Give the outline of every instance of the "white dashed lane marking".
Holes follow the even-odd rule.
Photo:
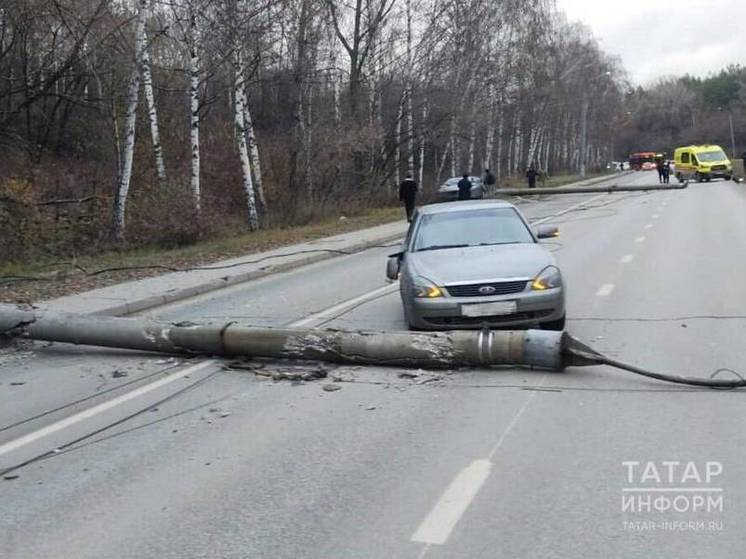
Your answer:
[[[626,254],[628,255],[623,256],[620,261],[624,264],[630,263],[633,260],[634,256],[635,255],[630,254]]]
[[[605,297],[610,295],[614,290],[615,287],[614,284],[605,284],[597,291],[597,296],[601,297]]]

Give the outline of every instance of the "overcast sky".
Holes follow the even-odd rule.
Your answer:
[[[609,2],[605,0],[556,0],[558,8],[566,13],[570,21],[581,21],[590,27],[605,52],[620,56],[631,81],[636,84],[645,85],[660,76],[682,75],[686,73],[697,76],[704,76],[713,71],[717,71],[732,63],[746,64],[746,0],[627,0],[623,2]]]

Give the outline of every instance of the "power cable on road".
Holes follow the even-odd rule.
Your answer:
[[[324,253],[335,254],[342,256],[358,254],[361,250],[323,249],[308,249],[273,255],[268,255],[257,259],[240,261],[229,264],[182,267],[155,264],[151,265],[127,266],[104,268],[96,270],[88,270],[77,264],[72,266],[85,276],[92,277],[108,273],[128,271],[157,270],[168,272],[211,271],[229,269],[246,265],[262,263],[269,260],[299,255]],[[58,277],[27,276],[19,275],[0,276],[0,286],[18,282],[47,281],[55,281]],[[366,245],[363,250],[379,248],[390,248],[399,246],[399,242],[391,244],[373,245]]]
[[[147,407],[142,408],[124,417],[109,423],[95,430],[62,445],[52,450],[34,456],[22,462],[0,470],[0,477],[4,477],[17,470],[39,461],[53,457],[81,442],[141,415],[154,408],[162,405],[207,382],[224,371],[219,369],[171,394],[154,403],[150,403]]]

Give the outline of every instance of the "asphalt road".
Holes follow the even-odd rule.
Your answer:
[[[323,558],[732,558],[746,555],[742,523],[746,517],[746,435],[740,424],[744,392],[692,389],[657,382],[603,367],[573,368],[561,373],[513,369],[434,372],[355,367],[330,367],[330,379],[304,383],[268,380],[247,369],[225,369],[218,361],[181,360],[67,345],[26,344],[0,351],[0,470],[32,460],[0,480],[0,557],[16,559]],[[550,245],[562,267],[568,290],[568,330],[610,355],[659,371],[706,377],[723,366],[739,371],[745,358],[746,300],[743,287],[746,186],[712,181],[677,192],[580,195],[520,201],[528,218],[560,225],[561,237]],[[149,313],[169,320],[240,320],[255,324],[397,329],[405,327],[397,292],[384,281],[385,257],[392,249],[374,249],[258,280]],[[655,178],[652,173],[635,173],[621,182],[649,185]],[[266,363],[259,372],[304,368],[309,365]],[[342,388],[329,392],[322,388],[329,383]]]

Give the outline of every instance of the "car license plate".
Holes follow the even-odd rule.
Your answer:
[[[466,304],[461,306],[461,312],[463,316],[470,317],[505,315],[514,314],[517,310],[517,305],[516,301],[501,301],[499,302],[477,304]]]

